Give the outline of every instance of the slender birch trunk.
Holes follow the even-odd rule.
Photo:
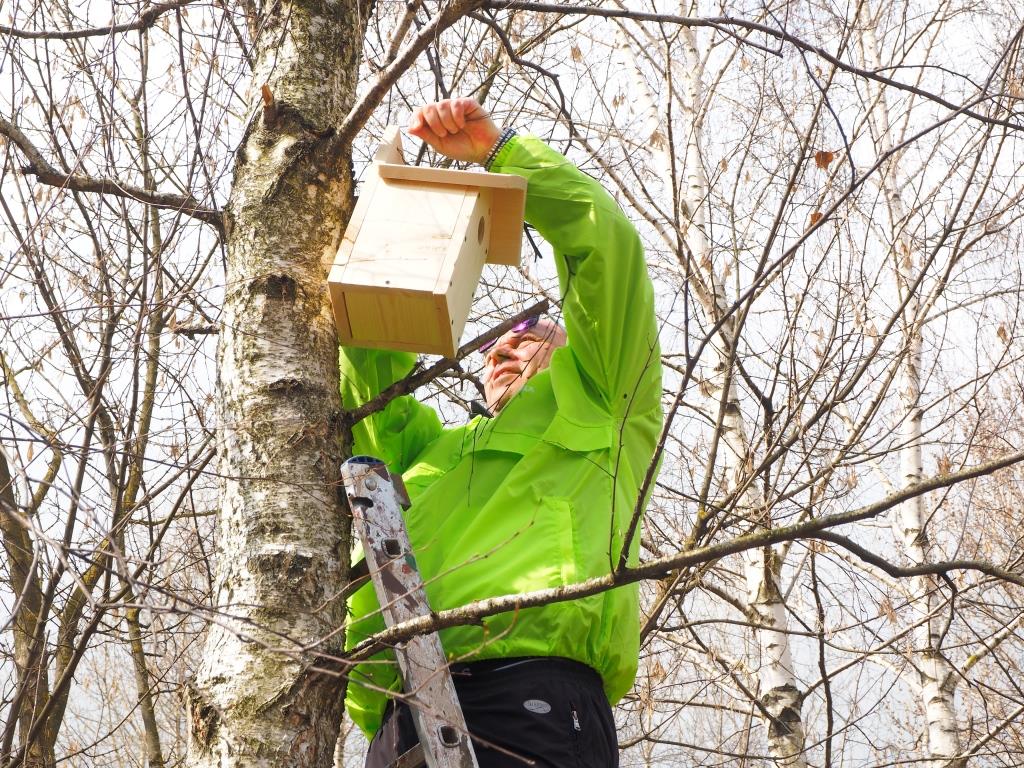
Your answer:
[[[802,699],[792,664],[785,604],[778,584],[782,563],[771,548],[747,551],[743,556],[747,611],[758,648],[758,695],[767,734],[768,752],[778,766],[804,768],[805,731],[801,713]],[[685,176],[679,196],[681,234],[690,255],[695,294],[712,323],[728,314],[729,303],[725,294],[724,279],[716,270],[707,233],[706,219],[708,184],[701,157],[703,89],[703,65],[692,28],[682,26],[679,31],[684,55],[676,76],[683,94],[680,117],[685,145],[683,168]],[[730,317],[714,335],[709,346],[714,356],[712,371],[702,391],[721,413],[720,436],[725,473],[724,496],[739,491],[736,501],[737,514],[763,528],[770,521],[761,490],[749,477],[754,463],[734,376],[736,321]],[[639,112],[657,114],[634,60],[636,103]],[[670,159],[651,127],[652,149],[664,180],[672,180]],[[648,119],[648,124],[655,127],[659,121]],[[619,49],[629,48],[623,40]]]
[[[50,768],[55,765],[54,735],[48,726],[29,744],[29,735],[34,719],[42,712],[49,698],[48,668],[39,632],[43,625],[44,601],[41,586],[33,565],[34,550],[31,536],[22,524],[6,456],[0,446],[0,539],[6,555],[9,574],[9,587],[17,600],[11,621],[14,644],[14,665],[20,699],[8,710],[17,719],[19,740],[24,752],[23,767],[28,768]]]
[[[367,6],[350,0],[267,4],[256,43],[256,67],[250,99],[253,117],[238,152],[226,223],[227,279],[220,337],[219,453],[222,478],[213,615],[200,668],[191,695],[189,766],[330,766],[342,712],[341,679],[317,671],[317,654],[341,651],[345,603],[338,595],[348,575],[349,528],[336,485],[340,463],[337,343],[326,290],[324,261],[332,258],[351,208],[352,180],[347,157],[337,161],[318,154],[319,142],[341,122],[354,98]]]
[[[152,280],[152,307],[145,332],[145,355],[146,363],[139,414],[137,437],[132,454],[127,483],[119,506],[127,518],[134,512],[142,482],[143,469],[152,421],[161,355],[161,341],[167,318],[167,311],[164,307],[163,276],[161,261],[163,254],[163,239],[158,211],[150,206],[145,213],[147,239],[145,253]],[[125,619],[137,690],[139,711],[143,724],[147,768],[164,768],[165,763],[157,719],[154,689],[147,662],[141,619],[130,571],[125,560],[119,560],[118,568],[125,594]],[[149,161],[149,146],[138,105],[133,103],[135,136],[140,152],[145,189],[155,191],[156,187]],[[125,553],[125,528],[119,524],[116,528],[115,542],[120,552]]]
[[[923,359],[923,339],[921,329],[921,304],[914,286],[920,268],[916,250],[906,230],[908,212],[900,192],[902,183],[898,155],[894,155],[879,178],[894,234],[896,284],[901,302],[905,302],[902,320],[903,354],[897,379],[901,411],[899,463],[902,487],[919,482],[923,478],[922,444],[921,374]],[[936,584],[930,575],[910,578],[909,608],[915,625],[913,663],[918,675],[926,723],[928,766],[962,768],[964,760],[953,760],[961,748],[956,716],[955,697],[957,673],[941,651],[941,620],[938,612]],[[905,554],[913,565],[923,565],[932,559],[927,526],[926,496],[920,495],[898,506],[892,525]],[[869,116],[880,153],[892,152],[893,128],[884,92],[875,88],[875,105]],[[872,22],[862,25],[862,45],[867,66],[880,68],[879,47]]]
[[[759,697],[767,734],[768,752],[778,766],[804,767],[805,730],[802,718],[802,697],[793,668],[784,600],[778,584],[782,563],[771,547],[747,551],[743,554],[747,610],[758,648]],[[725,316],[728,310],[724,275],[717,274],[706,232],[706,218],[708,183],[700,152],[703,94],[702,69],[693,29],[684,27],[681,32],[684,54],[683,77],[685,100],[682,111],[687,139],[685,165],[686,183],[684,196],[689,213],[683,235],[713,299],[713,306],[704,306],[712,321]],[[735,378],[735,345],[738,329],[734,316],[724,323],[710,345],[716,357],[706,388],[710,400],[717,401],[721,410],[721,439],[725,469],[725,494],[740,492],[736,502],[738,514],[764,528],[770,520],[760,488],[750,477],[754,462]]]

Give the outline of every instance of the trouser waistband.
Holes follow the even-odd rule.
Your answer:
[[[602,685],[600,675],[591,667],[581,662],[563,657],[527,656],[529,657],[511,657],[465,662],[454,662],[449,665],[452,677],[472,677],[499,674],[505,671],[530,674],[556,674],[591,677]]]

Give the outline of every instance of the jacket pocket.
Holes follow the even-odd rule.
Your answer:
[[[616,440],[613,422],[606,416],[603,421],[587,423],[576,422],[558,412],[545,431],[542,438],[545,442],[573,452],[586,453],[608,449]]]
[[[541,518],[549,540],[554,545],[552,549],[557,560],[553,565],[557,566],[560,584],[569,584],[577,581],[577,570],[578,554],[576,545],[575,526],[572,502],[568,499],[560,497],[541,497]]]

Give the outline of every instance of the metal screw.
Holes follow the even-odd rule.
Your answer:
[[[366,478],[364,484],[367,490],[372,491],[376,490],[378,486],[376,479],[371,476]]]

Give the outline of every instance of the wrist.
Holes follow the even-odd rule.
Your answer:
[[[512,138],[516,136],[516,131],[509,127],[505,127],[499,134],[485,157],[481,162],[485,169],[489,171],[496,158],[501,150]]]

